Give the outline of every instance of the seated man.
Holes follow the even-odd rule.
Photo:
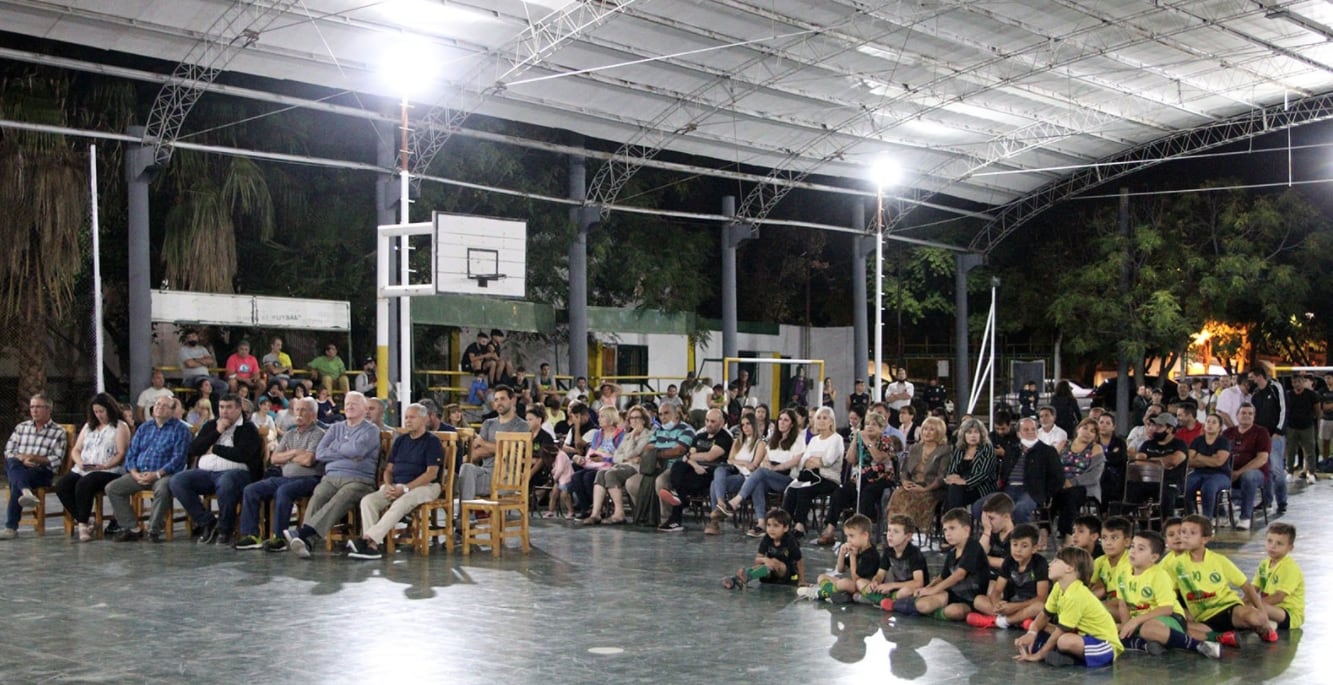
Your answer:
[[[338,390],[346,393],[349,389],[349,383],[344,362],[338,355],[337,344],[329,343],[325,348],[323,355],[317,357],[308,364],[312,379],[320,386],[330,391]]]
[[[35,507],[39,501],[31,488],[51,486],[54,476],[67,452],[67,435],[65,429],[51,420],[53,403],[45,393],[37,393],[29,399],[30,420],[20,423],[9,437],[5,448],[6,466],[10,491],[5,528],[0,533],[0,539],[12,539],[17,537],[18,522],[24,508]]]
[[[304,397],[292,401],[292,411],[296,418],[296,426],[284,433],[276,448],[270,455],[270,463],[281,468],[281,475],[266,478],[245,487],[242,497],[242,508],[239,537],[234,549],[245,550],[262,548],[272,552],[285,551],[286,540],[278,532],[289,522],[294,502],[301,498],[311,496],[323,473],[323,464],[316,461],[316,450],[325,433],[316,423],[316,403],[311,397]],[[259,510],[269,498],[274,501],[272,526],[273,534],[268,540],[262,542],[259,536]]]
[[[725,461],[733,443],[730,433],[726,430],[724,416],[721,410],[711,409],[706,413],[705,429],[695,434],[691,448],[681,460],[672,465],[668,472],[669,488],[659,489],[659,498],[672,507],[667,520],[657,528],[665,532],[679,532],[683,530],[682,518],[691,496],[706,494],[713,479],[712,470],[717,464]]]
[[[237,346],[236,350],[228,359],[226,365],[226,377],[230,391],[236,393],[241,385],[248,387],[251,397],[260,390],[256,387],[260,381],[260,371],[259,360],[255,358],[251,352],[249,340],[242,340]]]
[[[173,396],[173,392],[165,386],[165,376],[161,370],[154,369],[150,378],[150,387],[143,390],[139,395],[136,402],[135,423],[141,423],[151,420],[152,409],[158,398],[165,396]]]
[[[1000,464],[1000,481],[1003,486],[1002,491],[1014,501],[1013,521],[1020,524],[1030,522],[1036,509],[1046,505],[1063,484],[1064,474],[1059,455],[1055,449],[1039,439],[1037,420],[1030,417],[1024,417],[1019,420],[1018,445],[1006,448],[1006,456]],[[974,515],[979,519],[986,497],[980,500],[973,506]]]
[[[170,477],[184,468],[192,436],[190,425],[176,417],[181,404],[175,397],[163,396],[154,403],[151,413],[151,420],[140,425],[135,431],[124,460],[125,474],[108,484],[104,490],[111,503],[114,516],[121,529],[113,539],[117,542],[135,541],[144,538],[144,532],[138,523],[131,501],[131,496],[138,491],[151,490],[153,494],[153,505],[148,527],[148,538],[153,542],[161,543],[171,499],[169,484]]]
[[[201,341],[198,331],[189,330],[184,333],[183,344],[178,353],[183,383],[188,387],[196,389],[203,383],[209,383],[213,396],[220,396],[229,390],[227,382],[211,375],[211,368],[216,366],[216,360],[212,353]]]
[[[219,400],[218,418],[203,425],[189,447],[189,457],[198,459],[196,468],[185,470],[173,477],[170,482],[171,493],[194,522],[197,541],[201,544],[230,544],[236,521],[236,509],[240,502],[245,487],[262,476],[262,440],[255,425],[244,419],[240,397],[229,393]],[[215,515],[204,506],[200,496],[217,494],[219,515]]]
[[[380,445],[379,430],[366,419],[368,402],[362,393],[348,392],[344,404],[346,420],[330,426],[316,448],[316,460],[324,465],[325,475],[314,489],[307,510],[306,520],[300,527],[284,531],[288,548],[300,558],[309,558],[313,540],[327,535],[330,528],[341,520],[363,497],[374,489]]]
[[[501,384],[493,391],[492,406],[498,416],[485,420],[472,442],[469,462],[462,464],[457,475],[460,500],[474,499],[479,495],[489,494],[497,446],[496,434],[500,432],[529,432],[526,421],[515,412],[513,391],[507,386]]]
[[[348,540],[349,557],[356,559],[381,559],[380,545],[398,522],[421,505],[437,498],[441,492],[437,479],[444,455],[443,445],[438,438],[426,432],[427,411],[419,404],[409,404],[404,413],[404,427],[409,431],[395,440],[382,477],[382,486],[361,499],[360,505],[363,527],[362,538]]]
[[[1271,440],[1268,431],[1255,423],[1255,408],[1251,403],[1243,402],[1236,411],[1237,424],[1225,430],[1223,435],[1230,443],[1232,450],[1232,462],[1231,477],[1233,501],[1239,502],[1240,514],[1236,524],[1238,530],[1246,531],[1251,528],[1257,494],[1269,490]]]

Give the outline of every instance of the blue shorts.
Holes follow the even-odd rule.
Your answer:
[[[1106,641],[1087,635],[1080,635],[1084,643],[1084,653],[1082,659],[1086,668],[1092,669],[1113,665],[1115,658],[1115,652],[1111,644]],[[1051,634],[1044,631],[1036,635],[1032,648],[1033,652],[1041,649]]]

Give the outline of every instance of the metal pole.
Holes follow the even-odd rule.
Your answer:
[[[399,416],[405,416],[406,407],[411,403],[412,350],[413,346],[411,312],[411,297],[406,296],[399,298],[399,362],[400,366],[398,386]],[[410,223],[410,182],[409,159],[410,154],[409,141],[408,114],[409,102],[405,97],[402,106],[400,164],[400,224],[405,225]],[[400,285],[410,285],[410,236],[404,235],[399,238]]]
[[[156,170],[152,149],[135,142],[128,146],[124,159],[127,188],[128,263],[129,354],[130,358],[129,395],[133,399],[149,382],[153,346],[152,337],[150,233],[149,224],[149,185]],[[142,127],[130,127],[128,133],[141,142],[146,129]]]
[[[853,299],[853,320],[854,338],[853,361],[853,378],[846,380],[845,390],[848,394],[854,389],[853,380],[867,373],[869,364],[869,340],[867,320],[867,282],[866,265],[870,236],[863,235],[855,237],[854,242],[851,269],[851,288]],[[865,229],[864,203],[859,199],[853,203],[851,222],[854,228]]]
[[[874,354],[874,385],[871,393],[872,401],[882,401],[882,359],[883,337],[883,249],[884,237],[883,233],[885,224],[884,216],[883,187],[878,185],[875,246],[875,317],[873,350]]]
[[[722,303],[722,337],[723,357],[728,359],[738,357],[737,329],[738,325],[736,260],[737,252],[737,242],[735,234],[739,231],[737,225],[731,221],[723,225],[721,245],[722,249],[721,279]],[[722,215],[735,216],[735,196],[723,196],[722,201]],[[730,361],[724,365],[723,381],[732,376]]]
[[[998,277],[991,278],[991,301],[990,324],[991,329],[990,352],[991,360],[989,378],[988,426],[994,428],[994,399],[996,395],[995,388],[995,369],[997,362],[998,314],[997,294],[1000,281]]]
[[[91,205],[91,243],[93,274],[93,314],[96,392],[101,393],[105,392],[104,362],[103,299],[100,258],[100,239],[99,202],[96,145],[89,145]]]
[[[1129,420],[1130,409],[1129,356],[1122,350],[1117,363],[1117,378],[1115,398],[1117,434],[1126,435],[1131,428]],[[1129,218],[1129,188],[1121,188],[1119,202],[1119,228],[1124,244],[1125,261],[1122,267],[1119,282],[1121,297],[1126,297],[1130,287],[1131,273],[1133,259],[1130,245],[1131,229]],[[1144,382],[1144,378],[1138,377],[1138,382]]]
[[[577,232],[569,248],[568,268],[569,284],[569,374],[575,378],[588,376],[588,341],[587,280],[587,234],[593,217],[597,216],[596,207],[575,206],[570,209],[570,218]],[[569,159],[569,196],[571,200],[584,201],[587,197],[585,160],[582,156],[571,155]]]

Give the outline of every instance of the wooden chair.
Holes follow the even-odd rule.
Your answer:
[[[72,468],[72,450],[76,434],[76,426],[69,424],[58,424],[66,431],[66,452],[57,471],[54,475],[51,485],[30,488],[38,501],[30,514],[25,513],[21,515],[17,525],[32,524],[35,532],[39,537],[44,537],[47,518],[65,516],[64,512],[48,512],[45,505],[47,494],[54,492],[54,484]]]
[[[455,470],[454,465],[458,447],[459,434],[454,432],[435,432],[434,435],[443,443],[444,453],[438,479],[441,489],[440,497],[422,504],[411,514],[408,532],[418,555],[427,555],[435,538],[443,536],[446,551],[452,552],[454,547],[453,532],[453,494]],[[385,549],[390,556],[394,553],[396,535],[390,532],[385,541]]]
[[[133,529],[135,525],[142,524],[144,531],[148,529],[148,520],[151,516],[151,508],[153,501],[153,489],[135,491],[131,496],[131,504],[135,521],[129,525],[120,524],[126,530]],[[174,507],[174,498],[168,496],[167,513],[164,522],[164,536],[167,541],[172,541],[174,537],[174,531],[177,520]],[[182,516],[180,520],[189,522],[188,516]],[[187,535],[192,531],[187,522]]]
[[[528,487],[533,467],[531,434],[524,432],[501,432],[496,434],[496,453],[489,497],[462,501],[460,515],[463,528],[463,555],[470,555],[472,545],[489,544],[494,557],[499,557],[506,537],[519,537],[524,553],[530,551],[529,520],[530,491]],[[519,513],[514,527],[507,526],[506,515],[510,510]],[[474,516],[479,516],[475,522],[470,519]]]
[[[332,526],[325,538],[325,550],[331,552],[339,545],[345,544],[347,540],[360,536],[360,519],[359,506],[354,506],[346,515],[343,523]],[[374,486],[378,487],[395,438],[402,429],[380,431],[380,446]],[[308,498],[303,498],[299,505],[303,513],[308,503]]]
[[[260,436],[261,454],[261,477],[269,465],[270,453],[267,437],[268,431],[268,426],[261,426],[256,428]],[[216,500],[216,494],[205,494],[200,497],[205,511],[211,511]],[[266,523],[267,508],[260,510],[260,527],[262,532]],[[238,526],[243,503],[238,501],[236,507],[236,519]],[[186,530],[192,532],[194,528],[194,523],[187,514],[186,521]]]

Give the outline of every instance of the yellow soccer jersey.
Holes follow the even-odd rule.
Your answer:
[[[1305,607],[1303,573],[1294,560],[1288,555],[1274,565],[1269,557],[1260,564],[1252,582],[1262,595],[1273,594],[1280,591],[1286,592],[1285,598],[1277,606],[1288,612],[1291,629],[1301,628]]]
[[[1183,615],[1184,611],[1179,603],[1171,575],[1157,564],[1150,567],[1140,574],[1135,575],[1132,569],[1120,574],[1117,579],[1118,597],[1125,601],[1130,611],[1131,617],[1136,617],[1163,606],[1172,606],[1172,613]]]
[[[1090,636],[1104,641],[1111,645],[1117,658],[1123,651],[1123,646],[1119,639],[1115,622],[1103,605],[1080,580],[1075,580],[1065,589],[1058,583],[1053,583],[1044,607],[1047,612],[1056,616],[1055,622],[1062,627],[1075,629],[1079,634]]]
[[[1094,583],[1099,582],[1106,588],[1106,599],[1115,599],[1118,591],[1118,580],[1121,574],[1132,572],[1132,567],[1129,561],[1127,553],[1122,553],[1115,566],[1110,565],[1109,556],[1105,555],[1097,558],[1094,563],[1092,579]]]
[[[1233,586],[1242,586],[1248,581],[1243,573],[1227,557],[1205,548],[1203,561],[1195,562],[1190,554],[1184,554],[1179,557],[1176,566],[1176,586],[1182,594],[1194,620],[1204,622],[1230,607],[1242,603]]]

